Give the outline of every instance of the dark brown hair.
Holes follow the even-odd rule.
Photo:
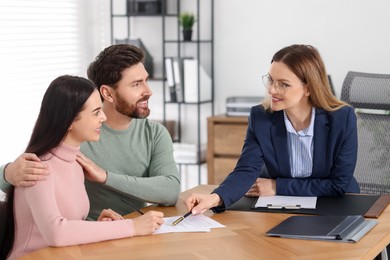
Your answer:
[[[121,80],[122,76],[122,72],[126,69],[143,61],[144,57],[143,51],[135,46],[127,44],[119,44],[110,46],[104,49],[89,66],[87,73],[89,79],[94,82],[96,86],[100,89],[101,85],[107,85],[115,89],[117,87],[117,83]]]

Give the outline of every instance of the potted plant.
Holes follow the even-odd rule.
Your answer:
[[[191,41],[192,35],[192,28],[195,22],[196,22],[195,18],[193,14],[188,12],[184,12],[179,15],[179,22],[183,29],[183,40],[186,41]]]

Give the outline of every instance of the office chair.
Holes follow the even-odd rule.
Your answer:
[[[358,182],[362,194],[390,194],[390,74],[379,74],[355,72],[350,71],[347,74],[342,87],[341,99],[354,107],[357,115],[358,139],[358,154],[356,167],[354,175]],[[390,250],[390,244],[374,260],[387,260]]]
[[[357,115],[358,139],[358,154],[357,163],[354,175],[360,185],[361,193],[372,194],[390,194],[390,74],[379,74],[355,72],[350,71],[347,74],[342,87],[341,99],[354,107]]]

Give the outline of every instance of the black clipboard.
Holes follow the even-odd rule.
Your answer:
[[[316,209],[285,209],[253,208],[257,200],[257,197],[250,197],[244,196],[238,201],[226,209],[228,210],[262,212],[286,213],[297,214],[326,215],[360,215],[371,218],[377,218],[379,215],[390,202],[390,195],[345,194],[344,196],[330,197],[318,197],[317,200]],[[375,208],[375,213],[371,210]]]

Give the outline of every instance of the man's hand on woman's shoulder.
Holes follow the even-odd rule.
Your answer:
[[[45,180],[49,173],[47,165],[42,162],[35,154],[29,153],[23,153],[13,162],[5,166],[4,173],[4,179],[9,183],[17,187],[27,187],[32,186],[38,181]]]

